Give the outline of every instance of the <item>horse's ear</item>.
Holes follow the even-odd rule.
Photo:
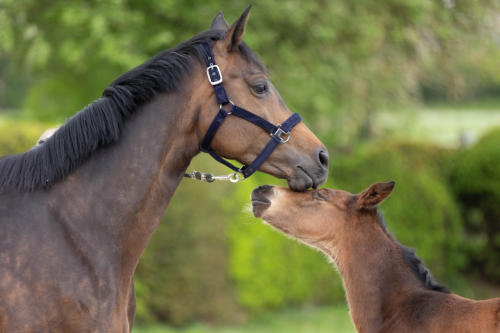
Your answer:
[[[251,8],[250,4],[237,21],[233,23],[226,34],[225,39],[226,47],[228,51],[232,51],[236,50],[239,45],[242,41],[248,19],[249,13]]]
[[[223,11],[219,11],[213,20],[210,27],[211,30],[222,30],[227,31],[229,27],[226,21],[222,12]]]
[[[359,194],[357,199],[358,207],[361,209],[371,209],[375,208],[388,197],[391,193],[395,185],[394,180],[389,182],[383,182],[374,184]]]

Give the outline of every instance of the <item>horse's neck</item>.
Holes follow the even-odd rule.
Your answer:
[[[52,193],[63,221],[79,231],[83,229],[87,238],[91,232],[100,233],[101,239],[105,238],[117,248],[128,267],[121,267],[122,271],[133,272],[139,258],[162,216],[191,159],[198,151],[198,139],[194,133],[192,123],[196,109],[194,102],[183,94],[160,95],[151,102],[137,110],[132,118],[125,122],[121,137],[116,143],[100,149],[82,166],[60,183],[54,187]]]
[[[385,320],[390,320],[395,311],[399,311],[399,306],[411,292],[418,290],[422,287],[404,259],[398,245],[379,227],[381,226],[373,225],[365,226],[376,230],[367,237],[360,236],[365,234],[354,231],[352,237],[346,237],[340,246],[329,249],[343,278],[346,295],[353,321],[359,332],[376,332],[383,326]]]

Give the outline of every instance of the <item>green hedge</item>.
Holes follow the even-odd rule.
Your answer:
[[[456,165],[451,175],[451,183],[462,207],[466,222],[465,224],[468,236],[466,247],[472,262],[469,268],[470,273],[478,272],[484,275],[488,280],[500,282],[500,127],[488,133],[478,142],[470,148],[457,152],[456,157]]]
[[[415,248],[417,253],[429,267],[435,276],[442,280],[452,278],[466,263],[466,257],[461,247],[463,242],[462,233],[462,221],[459,208],[449,188],[445,174],[447,170],[446,163],[450,158],[449,151],[430,146],[383,141],[364,146],[351,155],[334,157],[330,181],[339,187],[355,193],[359,192],[374,182],[394,180],[397,185],[391,196],[380,208],[384,215],[389,229],[402,244]]]
[[[30,148],[34,146],[40,136],[49,126],[44,124],[29,122],[9,120],[0,118],[0,156],[9,155],[18,153],[29,150]]]

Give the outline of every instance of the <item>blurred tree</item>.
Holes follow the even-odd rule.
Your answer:
[[[500,72],[487,70],[497,64],[499,44],[493,38],[499,30],[496,21],[500,4],[498,0],[463,1],[447,0],[390,0],[375,2],[368,0],[304,1],[294,0],[276,2],[255,0],[246,40],[263,58],[289,107],[304,114],[308,123],[329,143],[346,143],[357,137],[371,135],[371,116],[374,111],[411,98],[417,94],[419,82],[439,82],[429,85],[431,90],[440,85],[453,96],[460,96],[469,76],[476,77],[477,67],[482,67],[481,75],[493,77],[492,83],[500,81]],[[60,120],[70,115],[100,95],[101,91],[119,74],[141,63],[159,51],[172,46],[207,28],[213,15],[221,8],[232,22],[248,3],[241,0],[227,2],[219,0],[195,1],[120,0],[106,1],[88,0],[84,1],[2,0],[0,4],[0,89],[1,107],[17,108],[25,97],[24,107],[32,118]],[[474,79],[471,84],[481,84]],[[330,120],[334,114],[337,120]]]

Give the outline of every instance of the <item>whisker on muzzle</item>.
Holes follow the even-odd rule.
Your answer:
[[[245,204],[241,210],[242,212],[243,213],[253,216],[253,211],[252,204],[250,203],[246,203],[248,204]]]

